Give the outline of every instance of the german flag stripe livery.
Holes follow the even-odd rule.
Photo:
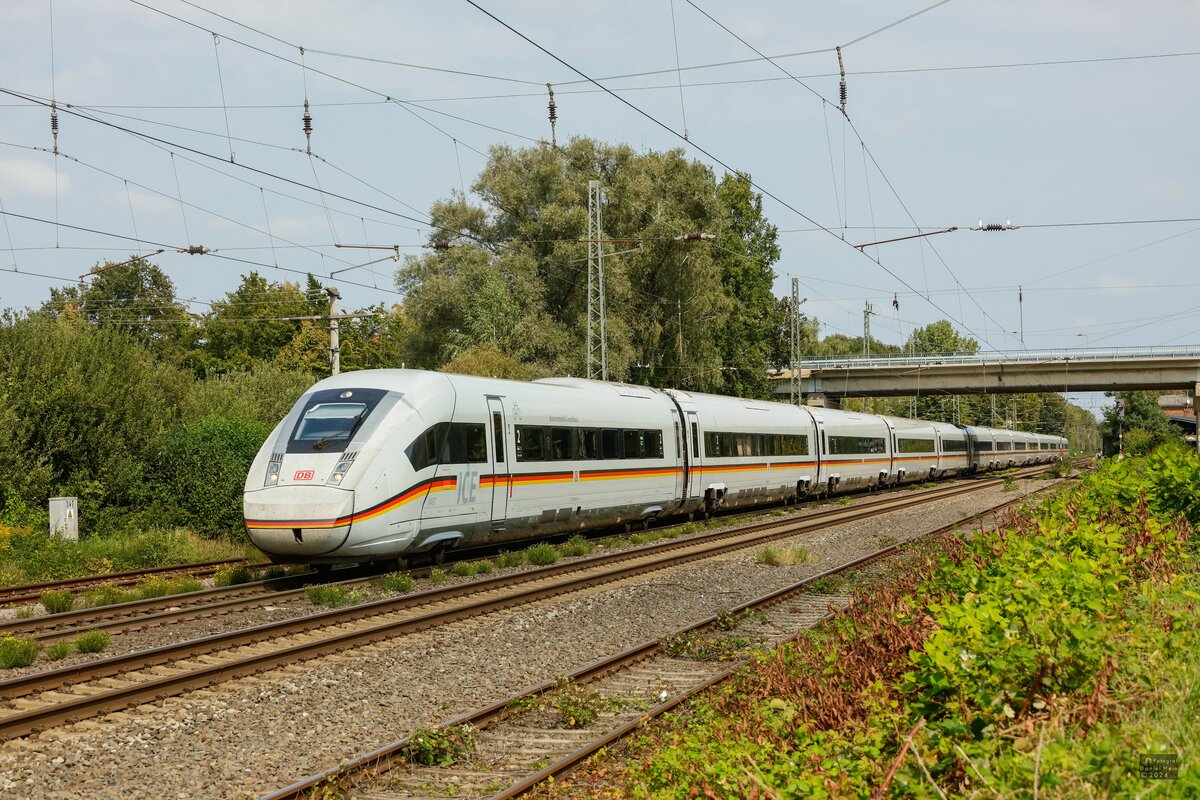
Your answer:
[[[325,529],[346,526],[356,522],[370,519],[402,506],[431,492],[451,490],[456,489],[457,480],[456,476],[445,476],[425,480],[409,488],[387,500],[363,511],[331,520],[304,520],[284,521],[246,520],[247,527],[258,529],[285,529],[294,528]]]

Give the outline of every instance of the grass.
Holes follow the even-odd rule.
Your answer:
[[[39,643],[31,637],[25,636],[5,636],[0,642],[0,668],[7,669],[29,666],[36,658],[41,648]]]
[[[45,653],[48,659],[52,661],[57,661],[69,656],[73,649],[71,642],[60,641],[50,645],[45,649]]]
[[[139,582],[133,591],[143,599],[150,599],[198,591],[204,588],[200,580],[190,576],[172,578],[166,577],[148,577]]]
[[[223,569],[215,573],[213,580],[213,585],[217,587],[225,587],[247,583],[255,579],[254,574],[248,568],[240,566],[236,566]]]
[[[619,549],[629,545],[627,537],[617,536],[613,536],[601,539],[600,546],[609,549]]]
[[[261,554],[246,545],[221,539],[208,539],[186,530],[156,530],[130,534],[90,535],[76,542],[51,537],[48,532],[24,527],[11,527],[0,524],[0,587],[172,565],[236,558],[261,558]]]
[[[497,555],[494,562],[498,568],[509,568],[523,565],[526,561],[526,557],[524,551],[504,551]]]
[[[90,631],[75,639],[73,643],[76,650],[81,653],[99,653],[106,649],[111,643],[112,639],[111,635],[103,631]]]
[[[556,563],[559,557],[559,553],[557,549],[551,545],[544,543],[538,543],[526,549],[525,554],[529,563],[540,566],[550,565]]]
[[[559,545],[558,550],[563,557],[577,557],[591,554],[595,549],[595,545],[581,535],[576,534],[563,543]]]
[[[348,590],[342,587],[329,585],[316,585],[306,587],[305,592],[307,597],[312,604],[334,609],[363,602],[367,596],[366,592]]]
[[[56,591],[46,591],[41,594],[40,601],[47,614],[58,614],[70,611],[74,606],[76,597],[69,590],[58,590]]]
[[[432,568],[428,576],[429,581],[434,584],[440,584],[445,582],[448,578],[447,572],[439,568]]]
[[[491,561],[485,560],[471,562],[457,562],[451,566],[451,572],[458,576],[471,576],[479,574],[489,574],[494,571],[495,566]]]
[[[809,563],[814,560],[808,550],[804,546],[787,547],[771,545],[763,548],[756,553],[756,559],[757,563],[773,566],[789,566]]]
[[[1008,492],[1014,492],[1018,490],[1018,485],[1016,479],[1010,475],[1003,478],[1003,491]]]
[[[392,572],[384,575],[380,577],[379,581],[381,588],[387,591],[403,594],[409,592],[413,587],[415,582],[413,578],[406,573],[400,572]]]
[[[135,593],[112,585],[103,585],[84,593],[83,598],[85,603],[91,607],[98,607],[133,601],[140,598]]]

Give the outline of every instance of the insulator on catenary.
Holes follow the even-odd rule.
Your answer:
[[[556,106],[552,84],[546,83],[549,95],[548,110],[548,116],[551,127],[551,141],[552,147],[556,147],[556,125],[557,115]]]
[[[51,110],[51,129],[53,140],[53,153],[58,155],[58,142],[59,122],[56,101],[52,99]]]
[[[836,50],[839,65],[840,83],[839,89],[841,110],[844,115],[845,109],[847,99],[847,94],[846,77],[841,49],[840,45]]]
[[[446,240],[434,240],[422,246],[437,250],[448,250],[452,245],[450,241]]]
[[[312,119],[309,108],[309,102],[306,97],[304,103],[303,128],[306,138],[307,151],[311,155],[311,135],[313,130]]]
[[[197,255],[202,255],[214,252],[202,245],[193,245],[183,249],[178,249],[177,252],[182,254]]]

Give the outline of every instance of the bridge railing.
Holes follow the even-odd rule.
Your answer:
[[[1200,347],[1148,346],[1141,347],[1086,348],[1070,349],[1037,349],[983,353],[953,353],[885,354],[870,357],[822,356],[803,357],[798,365],[805,369],[819,369],[954,365],[971,365],[1017,363],[1040,363],[1060,361],[1104,361],[1146,358],[1161,359],[1200,359]]]

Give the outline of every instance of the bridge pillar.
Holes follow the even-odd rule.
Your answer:
[[[841,397],[826,394],[821,392],[811,392],[807,394],[806,405],[817,407],[836,409],[841,409]]]

